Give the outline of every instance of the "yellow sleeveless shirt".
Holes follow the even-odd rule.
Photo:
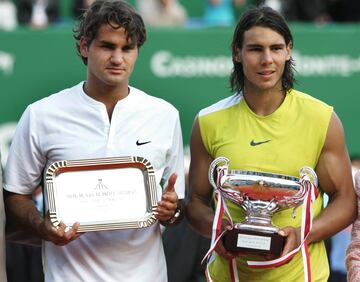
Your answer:
[[[252,112],[241,94],[237,94],[220,101],[213,105],[200,111],[198,116],[202,140],[209,155],[215,158],[222,156],[227,157],[230,161],[229,169],[236,169],[281,174],[298,177],[300,168],[304,166],[315,168],[324,144],[333,108],[318,100],[308,95],[291,89],[287,94],[281,106],[274,112],[267,116],[259,116]],[[267,269],[251,269],[246,266],[243,258],[237,258],[240,281],[262,281],[304,281],[302,257],[299,252],[292,260],[283,266]],[[324,242],[309,244],[312,281],[327,281],[329,273],[329,267]],[[213,281],[225,282],[230,280],[229,266],[227,261],[217,255],[210,267],[210,271]],[[292,226],[297,227],[301,225],[301,206],[296,211],[296,219],[291,218],[292,208],[274,214],[272,222],[279,227]],[[244,211],[240,207],[228,202],[228,208],[235,222],[241,222],[244,218]],[[319,186],[319,195],[313,206],[313,212],[314,218],[321,213],[323,206],[323,194]]]

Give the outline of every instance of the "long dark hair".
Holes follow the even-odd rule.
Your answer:
[[[271,29],[282,35],[285,41],[286,45],[291,44],[292,47],[294,42],[290,29],[284,18],[276,11],[269,7],[262,6],[260,7],[255,7],[248,10],[242,15],[235,29],[231,46],[232,51],[233,69],[230,78],[230,87],[233,92],[239,92],[243,90],[244,86],[244,80],[243,65],[236,60],[237,50],[241,49],[243,44],[244,36],[244,32],[256,26],[266,27]],[[292,88],[295,81],[294,75],[295,65],[292,56],[285,64],[285,66],[282,78],[282,86],[285,93]]]
[[[83,36],[89,46],[93,40],[94,40],[100,27],[105,23],[110,25],[114,28],[124,28],[129,40],[140,48],[146,40],[146,31],[144,23],[141,17],[130,5],[123,1],[119,0],[98,0],[93,2],[89,9],[82,15],[74,29],[74,37],[76,41],[76,47],[78,55],[81,57],[85,65],[87,64],[87,58],[82,57],[80,53],[80,40]]]

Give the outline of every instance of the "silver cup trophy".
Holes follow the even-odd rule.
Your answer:
[[[241,207],[245,210],[245,220],[239,223],[235,223],[232,230],[226,231],[223,237],[223,245],[228,251],[262,255],[266,255],[271,258],[275,258],[280,256],[284,246],[285,238],[278,234],[279,228],[272,224],[272,216],[275,212],[289,208],[293,208],[292,216],[295,217],[295,208],[302,204],[307,190],[301,184],[299,178],[284,175],[251,171],[233,170],[228,169],[229,163],[229,159],[223,157],[219,157],[212,162],[209,168],[209,180],[214,189],[219,190],[221,194],[224,198]],[[317,176],[314,170],[309,167],[304,167],[300,169],[300,177],[307,176],[309,180],[317,187]]]

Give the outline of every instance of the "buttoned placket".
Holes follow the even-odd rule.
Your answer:
[[[119,138],[119,134],[117,134],[122,123],[126,123],[125,122],[121,116],[122,115],[123,117],[126,112],[127,107],[129,107],[129,104],[131,99],[129,93],[129,96],[125,97],[125,98],[118,101],[115,106],[112,114],[111,123],[109,120],[109,128],[107,132],[107,144],[108,148],[111,148],[116,142],[117,144],[119,140],[115,140],[115,138]]]

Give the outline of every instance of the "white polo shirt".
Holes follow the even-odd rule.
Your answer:
[[[174,171],[178,176],[175,189],[180,199],[184,197],[183,145],[178,111],[164,100],[150,96],[131,86],[129,95],[116,103],[110,123],[105,105],[87,96],[83,91],[83,82],[71,88],[67,89],[31,104],[24,113],[19,123],[13,139],[5,171],[4,188],[11,192],[22,194],[31,194],[40,183],[43,171],[55,161],[64,160],[135,155],[148,159],[154,165],[159,200],[162,192],[160,181],[166,181]],[[149,228],[140,229],[94,232],[88,232],[66,246],[60,247],[50,242],[44,242],[43,255],[45,281],[68,282],[84,281],[88,282],[111,281],[167,281],[166,268],[159,225],[157,222]]]

